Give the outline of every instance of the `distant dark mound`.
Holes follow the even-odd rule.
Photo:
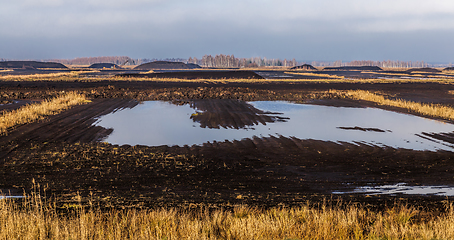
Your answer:
[[[446,71],[454,71],[454,67],[448,67],[442,70]]]
[[[326,67],[322,70],[337,71],[355,71],[353,70],[360,71],[381,71],[383,70],[379,67],[375,66],[345,66],[343,67]]]
[[[117,76],[126,77],[139,77],[160,78],[167,78],[190,79],[265,79],[259,75],[252,71],[186,71],[184,72],[165,72],[161,73],[139,74],[121,74]]]
[[[7,61],[3,62],[0,62],[0,68],[4,68],[23,69],[28,69],[47,68],[67,69],[67,67],[60,63],[48,62],[27,61],[26,61]]]
[[[442,72],[442,71],[432,68],[413,68],[406,71],[407,72],[421,72],[436,73]]]
[[[112,63],[97,63],[90,65],[89,68],[99,69],[108,68],[116,69],[120,68],[122,68],[117,65]]]
[[[186,64],[182,62],[174,62],[160,61],[156,61],[154,62],[146,63],[138,66],[133,69],[138,70],[162,70],[181,69],[190,69],[190,67]]]
[[[289,69],[293,70],[317,70],[316,68],[311,65],[307,64],[304,64],[300,66],[296,66]]]
[[[203,68],[197,64],[191,63],[187,63],[189,64],[185,64],[191,69],[198,69]]]

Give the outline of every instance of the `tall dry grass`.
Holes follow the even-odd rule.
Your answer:
[[[90,73],[99,72],[99,70],[88,70],[84,71],[79,71],[63,72],[57,73],[37,74],[15,75],[8,75],[0,76],[0,80],[5,81],[25,81],[23,80],[34,81],[49,80],[58,81],[62,81],[69,78],[69,79],[80,78],[80,75],[84,73]]]
[[[92,207],[85,209],[76,204],[63,211],[55,207],[55,203],[43,201],[37,194],[25,199],[23,203],[15,202],[8,199],[0,201],[0,239],[165,239],[169,240],[174,239],[454,239],[454,212],[452,204],[447,206],[446,212],[437,214],[421,211],[401,205],[382,211],[371,211],[361,206],[349,205],[342,205],[329,207],[325,205],[315,206],[303,205],[299,207],[287,208],[276,208],[265,210],[244,206],[236,207],[233,211],[219,210],[210,211],[202,209],[192,210],[171,209],[143,210],[132,209],[126,210],[100,210]]]
[[[18,125],[29,123],[42,119],[46,116],[56,114],[71,107],[71,106],[89,102],[84,96],[73,92],[70,92],[50,100],[45,100],[40,103],[27,105],[16,110],[11,111],[7,112],[3,112],[0,118],[0,134],[3,135],[7,133],[8,129],[12,128]]]
[[[358,100],[362,100],[374,102],[380,105],[392,106],[395,107],[404,108],[409,110],[426,116],[433,117],[441,118],[449,120],[454,120],[454,109],[448,106],[444,106],[440,104],[429,104],[421,103],[399,99],[394,100],[386,98],[382,95],[379,95],[368,91],[360,90],[351,90],[346,92],[346,96]]]

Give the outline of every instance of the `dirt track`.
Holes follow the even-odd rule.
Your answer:
[[[335,143],[287,138],[269,138],[217,143],[208,143],[202,146],[171,147],[121,146],[92,142],[108,134],[109,130],[91,126],[96,117],[121,107],[133,107],[140,100],[178,100],[220,98],[226,99],[311,101],[316,104],[366,106],[371,104],[343,99],[335,100],[340,96],[324,93],[329,89],[355,89],[380,90],[392,96],[423,102],[433,102],[454,105],[454,98],[447,92],[452,89],[451,85],[429,84],[311,84],[230,84],[219,86],[200,83],[171,83],[115,82],[108,81],[95,83],[71,82],[42,82],[0,83],[0,95],[7,99],[39,99],[51,97],[61,91],[74,90],[85,93],[94,100],[91,104],[79,106],[42,122],[22,126],[0,138],[1,148],[0,189],[31,189],[32,179],[48,188],[49,194],[55,194],[63,202],[74,201],[73,197],[79,191],[87,202],[92,191],[94,200],[104,206],[148,206],[165,205],[212,204],[220,206],[242,203],[264,206],[293,205],[310,200],[318,200],[324,197],[332,198],[331,191],[342,190],[370,183],[383,184],[405,182],[414,185],[424,184],[453,185],[454,173],[454,154],[450,152],[426,152]],[[386,202],[391,203],[400,197],[368,197],[356,195],[342,197],[349,201],[367,202],[377,206]],[[408,197],[406,201],[425,205],[438,204],[443,197]]]

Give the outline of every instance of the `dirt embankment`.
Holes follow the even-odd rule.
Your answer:
[[[136,70],[162,70],[181,69],[190,69],[194,68],[194,65],[189,66],[186,64],[182,62],[178,62],[158,61],[153,61],[155,62],[151,62],[140,65],[134,68]]]
[[[101,69],[105,68],[112,69],[120,69],[122,68],[117,65],[112,63],[96,63],[91,65],[87,68]]]
[[[29,69],[37,69],[41,68],[58,69],[67,69],[67,67],[62,64],[59,63],[47,62],[27,61],[7,61],[3,62],[0,62],[0,68],[5,68],[22,69],[20,68]]]
[[[326,67],[322,70],[331,71],[381,71],[383,70],[379,67],[375,66],[346,66],[342,67]]]

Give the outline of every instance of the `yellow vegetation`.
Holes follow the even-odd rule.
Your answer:
[[[27,105],[16,110],[8,112],[3,112],[0,118],[0,134],[6,134],[8,129],[18,125],[24,124],[36,121],[43,118],[48,115],[51,115],[59,113],[64,110],[65,110],[74,105],[89,102],[84,96],[73,92],[71,92],[58,97],[51,100],[45,100],[40,103]]]
[[[345,76],[340,76],[329,74],[323,74],[307,72],[284,72],[287,74],[299,75],[308,76],[313,76],[327,78],[334,78],[343,79],[344,77]]]
[[[432,213],[401,205],[397,205],[384,211],[371,211],[361,206],[351,205],[325,206],[327,205],[311,206],[305,203],[299,207],[287,208],[274,208],[266,210],[244,206],[235,207],[233,211],[219,210],[210,211],[206,210],[184,210],[175,208],[152,210],[100,210],[92,207],[85,209],[79,204],[66,204],[64,214],[55,207],[55,203],[48,203],[35,195],[25,199],[23,203],[15,203],[9,199],[0,200],[0,239],[162,239],[318,239],[454,239],[454,212],[452,204],[446,206],[446,213]]]
[[[358,90],[352,91],[346,91],[347,97],[358,100],[364,100],[374,102],[378,104],[383,105],[404,108],[417,113],[427,116],[441,118],[449,120],[454,120],[454,109],[451,107],[445,106],[438,104],[429,104],[407,101],[400,99],[393,100],[385,98],[384,96],[375,94],[368,91]]]
[[[7,81],[14,81],[33,80],[47,80],[62,81],[61,77],[78,77],[79,79],[79,75],[83,73],[88,73],[99,72],[99,70],[91,70],[87,71],[77,71],[65,72],[55,73],[41,74],[21,75],[10,75],[0,76],[0,80]]]

